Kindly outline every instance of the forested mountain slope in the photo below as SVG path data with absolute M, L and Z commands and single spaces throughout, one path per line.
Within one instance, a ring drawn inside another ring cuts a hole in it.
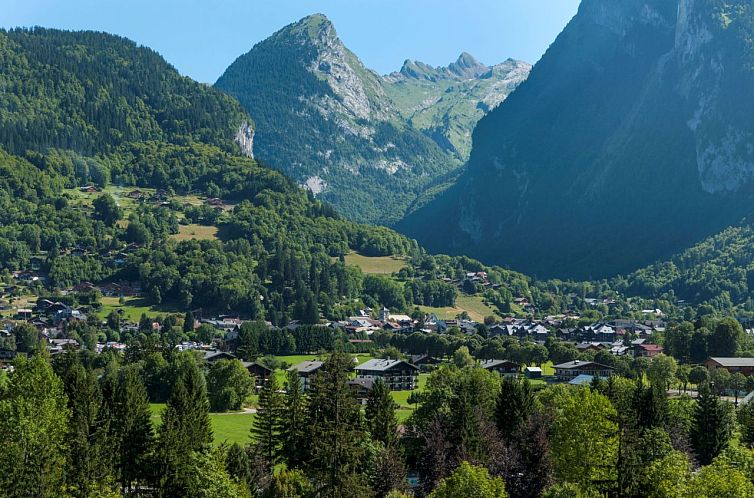
M 754 23 L 754 8 L 750 1 L 585 0 L 574 18 L 535 67 L 527 81 L 476 127 L 470 164 L 454 188 L 400 226 L 432 250 L 467 254 L 489 262 L 503 262 L 532 275 L 586 278 L 625 273 L 678 252 L 696 242 L 737 222 L 749 212 L 754 168 L 752 97 L 752 50 L 750 41 Z
M 359 292 L 360 279 L 334 257 L 354 249 L 369 254 L 405 254 L 416 249 L 416 245 L 392 231 L 342 221 L 330 207 L 315 200 L 284 176 L 251 160 L 252 120 L 232 97 L 183 77 L 154 52 L 122 38 L 100 33 L 36 29 L 1 32 L 0 115 L 0 269 L 14 271 L 40 266 L 52 287 L 68 287 L 87 280 L 120 279 L 140 281 L 152 302 L 171 301 L 186 307 L 241 310 L 253 316 L 284 322 L 294 317 L 316 321 L 321 289 L 332 308 L 343 295 L 347 299 Z M 123 220 L 123 211 L 108 194 L 97 198 L 93 206 L 83 205 L 70 195 L 71 189 L 90 184 L 100 189 L 110 184 L 166 190 L 161 197 L 192 193 L 204 197 L 222 196 L 223 211 L 208 206 L 192 206 L 175 201 L 139 202 Z M 222 240 L 176 242 L 168 237 L 177 231 L 178 221 L 187 218 L 221 226 Z M 116 262 L 129 246 L 131 250 L 125 264 Z

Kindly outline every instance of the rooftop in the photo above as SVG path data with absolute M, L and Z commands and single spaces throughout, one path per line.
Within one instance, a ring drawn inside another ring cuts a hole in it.
M 313 372 L 317 370 L 325 364 L 321 361 L 305 361 L 290 368 L 289 370 L 295 370 L 300 373 L 309 373 Z
M 417 369 L 417 367 L 403 360 L 379 359 L 372 359 L 364 363 L 355 367 L 357 371 L 365 370 L 366 371 L 386 371 L 391 369 L 399 365 L 404 364 L 408 366 L 412 369 Z
M 712 357 L 708 359 L 717 363 L 722 366 L 727 367 L 754 367 L 754 358 L 723 357 Z

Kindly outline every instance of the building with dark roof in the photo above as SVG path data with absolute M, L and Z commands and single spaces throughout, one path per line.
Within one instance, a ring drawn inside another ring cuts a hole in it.
M 314 376 L 323 366 L 325 362 L 319 361 L 305 361 L 290 368 L 289 371 L 296 371 L 298 374 L 301 381 L 301 386 L 304 391 L 308 390 L 310 388 L 311 382 Z
M 520 364 L 514 362 L 510 360 L 487 360 L 481 362 L 480 366 L 484 369 L 490 371 L 497 372 L 503 375 L 515 374 L 519 373 L 521 368 Z
M 554 366 L 556 376 L 558 380 L 565 381 L 569 381 L 580 375 L 589 375 L 595 377 L 609 377 L 612 373 L 614 368 L 591 361 L 585 361 L 575 360 Z
M 388 386 L 392 390 L 411 390 L 415 389 L 417 385 L 419 368 L 416 366 L 403 360 L 379 359 L 373 359 L 355 367 L 357 374 L 357 379 L 362 379 L 373 380 L 382 379 Z
M 704 361 L 704 364 L 707 369 L 711 371 L 719 368 L 724 369 L 731 373 L 741 373 L 748 376 L 754 373 L 754 358 L 717 357 L 711 357 Z

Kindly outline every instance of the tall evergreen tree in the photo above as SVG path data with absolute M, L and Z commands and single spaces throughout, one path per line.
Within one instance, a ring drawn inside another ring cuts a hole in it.
M 349 372 L 353 365 L 349 355 L 336 351 L 330 356 L 321 370 L 315 376 L 310 393 L 308 425 L 310 433 L 308 440 L 313 445 L 309 468 L 318 486 L 317 496 L 339 498 L 369 496 L 369 489 L 364 478 L 359 472 L 364 450 L 366 436 L 363 427 L 363 420 L 359 404 L 347 384 Z
M 300 443 L 306 439 L 307 430 L 306 425 L 306 398 L 302 390 L 300 379 L 296 371 L 292 370 L 287 373 L 286 392 L 284 400 L 284 408 L 281 425 L 282 454 L 289 468 L 297 468 L 303 465 L 306 459 L 308 446 Z
M 503 380 L 496 404 L 495 409 L 495 421 L 498 429 L 504 439 L 509 440 L 520 426 L 525 423 L 533 411 L 534 405 L 534 397 L 528 379 L 521 380 L 506 376 Z
M 101 389 L 93 372 L 86 370 L 80 363 L 76 363 L 67 370 L 65 377 L 65 388 L 71 413 L 69 428 L 69 448 L 66 471 L 66 480 L 68 488 L 74 496 L 88 498 L 94 491 L 103 492 L 111 476 L 110 456 L 112 448 L 108 443 L 109 418 L 105 413 Z
M 183 328 L 183 332 L 190 333 L 194 331 L 195 318 L 193 313 L 191 311 L 187 311 L 184 317 Z
M 639 429 L 645 429 L 659 427 L 665 422 L 667 415 L 667 397 L 663 387 L 656 385 L 646 386 L 642 380 L 638 380 L 636 388 L 634 392 L 633 406 L 636 413 L 636 423 Z
M 180 372 L 163 413 L 159 436 L 160 490 L 162 496 L 182 496 L 186 494 L 187 474 L 193 466 L 192 459 L 195 453 L 206 453 L 212 444 L 212 431 L 209 416 L 209 404 L 204 377 L 193 359 L 189 358 L 185 360 L 181 358 Z
M 109 432 L 111 443 L 115 448 L 115 453 L 113 465 L 122 489 L 129 492 L 135 484 L 152 476 L 148 460 L 153 447 L 154 435 L 147 391 L 135 367 L 127 367 L 106 377 L 102 389 L 109 425 Z
M 708 465 L 725 448 L 732 434 L 731 414 L 725 403 L 712 393 L 708 385 L 704 384 L 700 387 L 695 410 L 691 436 L 692 446 L 701 465 Z
M 283 397 L 279 392 L 279 386 L 275 375 L 272 375 L 260 393 L 257 412 L 251 432 L 252 437 L 256 440 L 259 452 L 263 455 L 271 470 L 275 465 L 280 460 L 282 443 L 281 429 L 284 405 Z
M 374 383 L 372 389 L 369 393 L 365 410 L 365 416 L 367 427 L 373 439 L 381 442 L 386 446 L 393 446 L 397 440 L 397 430 L 398 424 L 395 412 L 397 405 L 391 395 L 390 389 L 386 383 L 381 379 L 377 379 Z

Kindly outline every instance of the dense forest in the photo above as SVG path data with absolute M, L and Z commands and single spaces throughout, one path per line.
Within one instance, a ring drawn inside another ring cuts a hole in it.
M 376 381 L 362 407 L 348 383 L 354 363 L 348 353 L 332 352 L 304 392 L 297 372 L 271 377 L 259 394 L 256 416 L 248 426 L 248 444 L 214 444 L 210 410 L 237 407 L 251 389 L 253 382 L 238 360 L 221 360 L 208 365 L 193 353 L 152 346 L 131 346 L 125 355 L 68 352 L 51 360 L 42 349 L 29 359 L 18 359 L 14 373 L 0 377 L 0 486 L 4 496 L 106 497 L 127 496 L 347 498 L 408 496 L 409 474 L 419 483 L 410 493 L 433 498 L 624 497 L 684 498 L 693 496 L 747 498 L 754 492 L 751 470 L 754 465 L 754 410 L 748 404 L 735 407 L 717 396 L 715 380 L 682 370 L 672 358 L 661 356 L 608 378 L 582 387 L 537 384 L 481 369 L 464 347 L 428 376 L 425 389 L 411 396 L 416 409 L 399 425 L 394 400 L 384 381 Z M 688 383 L 690 378 L 700 386 L 694 397 L 684 394 L 668 399 L 664 390 L 677 381 Z M 165 402 L 158 418 L 152 415 L 149 402 Z

